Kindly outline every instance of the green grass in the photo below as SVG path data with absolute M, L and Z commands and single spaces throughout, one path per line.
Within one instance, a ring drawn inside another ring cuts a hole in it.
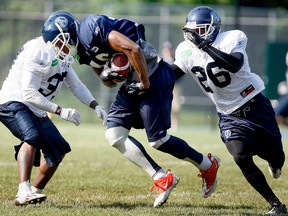
M 0 215 L 90 215 L 174 215 L 260 215 L 266 212 L 269 206 L 247 183 L 219 138 L 218 129 L 202 126 L 195 127 L 183 126 L 177 131 L 176 135 L 185 139 L 196 149 L 206 154 L 211 151 L 222 159 L 218 177 L 219 182 L 215 193 L 207 199 L 201 198 L 201 179 L 197 177 L 198 171 L 193 165 L 157 151 L 151 148 L 146 140 L 145 132 L 141 130 L 133 130 L 132 134 L 143 143 L 145 148 L 158 163 L 165 169 L 169 168 L 182 179 L 164 206 L 156 209 L 152 207 L 156 191 L 150 194 L 149 190 L 152 185 L 152 181 L 146 173 L 125 159 L 118 151 L 107 144 L 104 137 L 104 129 L 101 125 L 93 124 L 84 124 L 77 127 L 67 122 L 55 122 L 59 129 L 72 146 L 72 152 L 67 155 L 53 178 L 47 186 L 45 193 L 48 197 L 47 203 L 39 205 L 32 205 L 24 207 L 15 207 L 13 201 L 18 188 L 17 171 L 17 165 L 14 159 L 13 145 L 19 143 L 1 123 L 0 125 L 0 135 L 1 139 L 0 150 Z M 283 169 L 283 173 L 280 179 L 274 180 L 269 175 L 266 162 L 255 157 L 255 161 L 263 171 L 274 191 L 284 203 L 288 204 L 288 187 L 287 182 L 288 172 L 287 163 Z M 284 145 L 287 152 L 287 140 L 284 140 Z M 34 169 L 32 175 L 34 178 L 36 169 Z

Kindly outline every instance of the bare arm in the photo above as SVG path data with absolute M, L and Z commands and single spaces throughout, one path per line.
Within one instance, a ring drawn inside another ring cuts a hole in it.
M 116 31 L 112 30 L 108 36 L 109 46 L 113 49 L 119 52 L 123 53 L 128 57 L 129 61 L 135 70 L 139 77 L 141 83 L 144 89 L 149 89 L 150 85 L 148 74 L 147 64 L 141 49 L 139 45 L 134 42 L 124 35 Z

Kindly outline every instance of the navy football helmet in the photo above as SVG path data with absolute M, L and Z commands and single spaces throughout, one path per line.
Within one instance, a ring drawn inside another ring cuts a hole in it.
M 204 40 L 208 39 L 212 41 L 214 41 L 219 33 L 221 29 L 221 19 L 217 12 L 213 9 L 209 7 L 205 6 L 199 6 L 190 11 L 186 18 L 186 23 L 183 29 L 184 31 L 184 38 L 186 39 L 187 38 L 185 35 L 190 33 L 188 32 L 191 31 L 196 31 Z
M 65 11 L 58 11 L 51 14 L 44 24 L 42 31 L 42 35 L 45 42 L 53 46 L 55 50 L 56 54 L 56 58 L 58 58 L 61 60 L 66 60 L 67 55 L 76 56 L 78 43 L 77 31 L 79 23 L 74 17 L 74 16 L 69 13 Z M 64 52 L 63 49 L 68 49 L 68 51 Z

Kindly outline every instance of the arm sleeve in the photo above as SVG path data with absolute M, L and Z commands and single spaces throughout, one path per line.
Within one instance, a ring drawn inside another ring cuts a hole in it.
M 83 84 L 72 67 L 70 67 L 68 73 L 65 83 L 70 90 L 76 98 L 89 107 L 90 107 L 90 103 L 95 100 L 88 88 Z
M 38 74 L 34 74 L 36 73 L 28 72 L 30 73 L 25 73 L 25 77 L 23 77 L 22 87 L 23 97 L 24 102 L 27 102 L 39 109 L 53 113 L 55 113 L 56 109 L 57 109 L 58 105 L 50 101 L 39 92 L 38 89 L 40 88 L 42 77 Z
M 229 54 L 223 52 L 219 50 L 212 46 L 208 46 L 208 47 L 202 50 L 208 53 L 219 66 L 233 73 L 235 73 L 240 70 L 244 63 L 244 57 L 242 53 L 238 52 L 233 53 Z
M 171 66 L 174 72 L 176 79 L 179 79 L 180 78 L 184 75 L 186 74 L 175 64 L 172 64 Z
M 25 59 L 26 63 L 23 65 L 22 80 L 22 91 L 23 101 L 32 105 L 37 108 L 41 110 L 50 112 L 54 113 L 57 109 L 58 105 L 52 102 L 41 94 L 38 90 L 40 89 L 42 80 L 42 76 L 45 76 L 45 74 L 49 73 L 50 68 L 52 63 L 53 56 L 45 50 L 38 49 L 30 51 L 32 53 L 28 53 Z

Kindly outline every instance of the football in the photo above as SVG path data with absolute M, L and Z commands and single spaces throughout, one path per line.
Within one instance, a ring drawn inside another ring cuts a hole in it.
M 130 70 L 130 63 L 127 56 L 125 54 L 121 53 L 117 53 L 113 55 L 110 60 L 110 68 L 117 69 L 117 73 L 121 75 L 126 78 L 128 77 Z M 116 82 L 121 82 L 121 80 L 113 80 Z

